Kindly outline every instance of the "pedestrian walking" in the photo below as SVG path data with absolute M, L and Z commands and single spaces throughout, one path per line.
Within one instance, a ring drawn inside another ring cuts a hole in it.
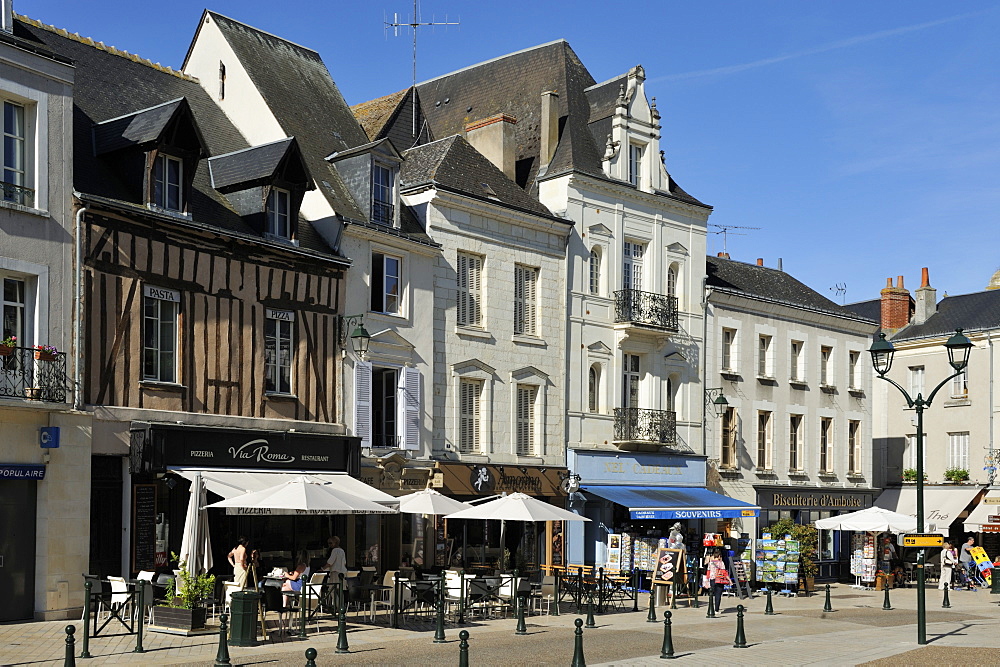
M 717 548 L 710 553 L 707 576 L 711 586 L 711 594 L 713 597 L 716 611 L 721 614 L 721 601 L 722 595 L 726 586 L 732 583 L 729 573 L 722 559 L 721 551 Z

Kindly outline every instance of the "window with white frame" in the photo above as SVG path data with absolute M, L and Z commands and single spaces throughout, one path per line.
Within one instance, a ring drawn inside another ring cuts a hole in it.
M 968 379 L 967 377 L 968 369 L 966 368 L 958 375 L 952 379 L 951 393 L 951 397 L 963 399 L 968 397 Z
M 723 372 L 734 372 L 736 363 L 736 338 L 737 330 L 729 328 L 723 328 L 722 333 L 722 363 L 721 367 Z
M 727 407 L 722 417 L 721 440 L 721 447 L 720 464 L 722 468 L 732 469 L 737 467 L 737 412 L 735 407 Z
M 803 353 L 804 345 L 803 341 L 791 340 L 790 359 L 790 372 L 789 379 L 793 381 L 804 381 Z
M 457 256 L 457 325 L 478 328 L 483 327 L 482 316 L 483 297 L 482 276 L 484 259 L 480 256 L 460 252 Z
M 631 184 L 637 186 L 641 186 L 642 182 L 642 168 L 644 152 L 644 146 L 630 143 L 628 157 L 628 179 Z
M 677 292 L 678 270 L 676 265 L 669 265 L 667 272 L 667 290 L 666 292 L 667 296 L 675 298 L 677 297 Z
M 789 444 L 788 459 L 789 471 L 801 471 L 804 458 L 802 450 L 802 430 L 803 416 L 800 414 L 792 414 L 789 418 Z
M 769 411 L 758 411 L 757 430 L 757 451 L 756 468 L 759 470 L 772 470 L 773 466 L 772 413 Z
M 34 207 L 34 195 L 29 186 L 29 166 L 28 115 L 25 106 L 11 101 L 3 101 L 3 141 L 0 147 L 0 162 L 3 168 L 0 186 L 0 196 L 1 200 Z
M 645 254 L 646 244 L 627 241 L 623 243 L 623 277 L 622 288 L 625 290 L 637 290 L 641 291 L 643 288 L 643 259 Z
M 181 160 L 172 156 L 160 152 L 154 160 L 153 173 L 152 204 L 164 210 L 181 212 L 183 208 L 183 165 Z
M 399 368 L 372 366 L 372 392 L 371 396 L 372 414 L 372 448 L 393 449 L 401 448 L 397 421 L 398 411 Z
M 676 404 L 677 384 L 673 376 L 667 378 L 665 397 L 666 401 L 666 407 L 667 411 L 676 413 Z
M 23 347 L 29 347 L 27 337 L 27 322 L 26 283 L 23 279 L 3 277 L 2 306 L 2 334 L 0 340 L 13 340 L 14 346 Z
M 601 250 L 599 246 L 595 246 L 591 249 L 589 265 L 589 289 L 590 293 L 596 295 L 600 294 L 601 264 Z
M 957 432 L 949 434 L 948 461 L 948 468 L 969 471 L 969 432 Z
M 924 370 L 924 366 L 912 366 L 908 368 L 909 380 L 909 391 L 910 395 L 914 400 L 918 394 L 923 394 L 924 390 L 924 379 L 925 375 Z
M 371 311 L 389 314 L 398 315 L 402 313 L 401 290 L 401 275 L 402 259 L 398 257 L 379 252 L 373 250 L 372 255 L 371 280 Z
M 917 446 L 915 434 L 907 434 L 903 456 L 905 468 L 916 470 L 917 466 Z M 924 437 L 924 443 L 922 460 L 924 472 L 927 470 L 927 435 L 925 432 Z
M 595 413 L 599 411 L 600 403 L 599 399 L 600 391 L 600 384 L 601 374 L 599 364 L 594 364 L 589 368 L 588 379 L 588 408 L 589 412 Z
M 820 384 L 826 386 L 830 386 L 835 385 L 832 364 L 833 348 L 829 346 L 821 346 L 820 373 Z
M 378 448 L 415 450 L 420 448 L 421 390 L 421 377 L 419 369 L 408 366 L 375 366 L 370 362 L 359 360 L 355 363 L 355 384 L 354 388 L 355 408 L 354 435 L 360 436 L 362 448 Z
M 180 293 L 176 291 L 145 285 L 143 301 L 143 365 L 142 376 L 144 380 L 158 382 L 173 383 L 177 382 L 177 346 Z
M 860 353 L 859 351 L 851 350 L 848 356 L 848 367 L 849 381 L 848 385 L 850 389 L 861 389 L 861 380 Z
M 514 287 L 514 334 L 534 336 L 538 335 L 537 322 L 537 302 L 536 297 L 538 277 L 538 268 L 515 264 Z
M 292 239 L 291 215 L 291 201 L 290 192 L 273 186 L 269 193 L 266 206 L 267 233 L 274 237 L 282 239 Z
M 758 339 L 758 377 L 766 378 L 770 378 L 774 376 L 773 367 L 773 361 L 771 347 L 772 337 L 768 335 L 760 335 Z
M 459 452 L 464 453 L 479 453 L 481 448 L 480 439 L 481 428 L 480 420 L 482 393 L 484 385 L 483 380 L 462 378 L 460 382 L 459 435 Z
M 281 311 L 268 308 L 265 312 L 264 329 L 265 389 L 265 393 L 284 394 L 292 394 L 292 366 L 294 350 L 293 339 L 293 333 L 295 314 L 291 311 Z
M 519 384 L 516 388 L 516 454 L 520 456 L 530 456 L 535 454 L 535 402 L 537 394 L 537 386 Z
M 861 422 L 856 420 L 849 420 L 848 425 L 849 468 L 849 473 L 860 474 L 862 470 L 862 453 L 861 430 Z
M 833 472 L 834 468 L 833 449 L 833 420 L 830 418 L 820 418 L 820 471 L 828 473 Z
M 640 369 L 640 359 L 639 355 L 623 353 L 623 365 L 622 402 L 621 407 L 626 409 L 639 407 Z
M 385 164 L 375 163 L 373 167 L 372 178 L 372 223 L 393 226 L 395 217 L 394 190 L 395 170 Z

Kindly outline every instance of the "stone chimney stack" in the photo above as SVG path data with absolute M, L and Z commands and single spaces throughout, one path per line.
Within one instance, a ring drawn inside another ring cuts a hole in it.
M 893 287 L 891 278 L 887 279 L 887 285 L 881 292 L 881 326 L 883 330 L 897 330 L 909 324 L 913 309 L 913 302 L 908 291 L 904 286 L 902 276 L 898 276 L 896 286 Z
M 0 29 L 9 33 L 13 33 L 13 0 L 0 0 L 0 25 Z
M 913 320 L 913 324 L 921 324 L 931 317 L 936 311 L 936 289 L 930 286 L 929 279 L 929 271 L 927 267 L 922 268 L 922 282 L 921 287 L 916 290 L 915 297 L 915 310 Z
M 541 95 L 540 160 L 539 171 L 544 170 L 551 161 L 558 143 L 559 107 L 559 95 L 554 91 L 545 91 Z
M 504 114 L 498 114 L 467 124 L 465 128 L 467 141 L 511 179 L 515 179 L 516 145 L 514 134 L 514 125 L 517 121 L 514 117 Z

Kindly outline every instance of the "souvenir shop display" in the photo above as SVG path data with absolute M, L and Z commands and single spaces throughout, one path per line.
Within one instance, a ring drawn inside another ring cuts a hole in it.
M 618 570 L 621 568 L 622 540 L 622 535 L 618 534 L 609 534 L 607 540 L 607 557 L 605 566 L 607 570 Z
M 799 575 L 800 545 L 799 541 L 790 539 L 787 535 L 782 539 L 772 539 L 770 534 L 765 533 L 762 539 L 756 541 L 755 555 L 756 579 L 766 584 L 781 584 L 787 590 L 790 586 L 793 590 L 797 584 Z
M 852 588 L 865 589 L 870 588 L 876 577 L 877 568 L 876 557 L 876 533 L 867 533 L 855 532 L 851 539 L 851 549 L 850 570 L 856 581 Z
M 625 570 L 632 570 L 634 561 L 632 554 L 634 539 L 629 533 L 621 533 L 621 558 L 620 569 Z

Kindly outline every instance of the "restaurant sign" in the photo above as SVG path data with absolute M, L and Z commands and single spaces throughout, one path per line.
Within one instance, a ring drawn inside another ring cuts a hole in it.
M 438 465 L 442 480 L 442 487 L 449 495 L 486 496 L 504 493 L 520 492 L 533 496 L 566 496 L 560 488 L 560 483 L 567 473 L 566 468 L 541 467 L 508 465 L 460 464 L 443 463 Z

